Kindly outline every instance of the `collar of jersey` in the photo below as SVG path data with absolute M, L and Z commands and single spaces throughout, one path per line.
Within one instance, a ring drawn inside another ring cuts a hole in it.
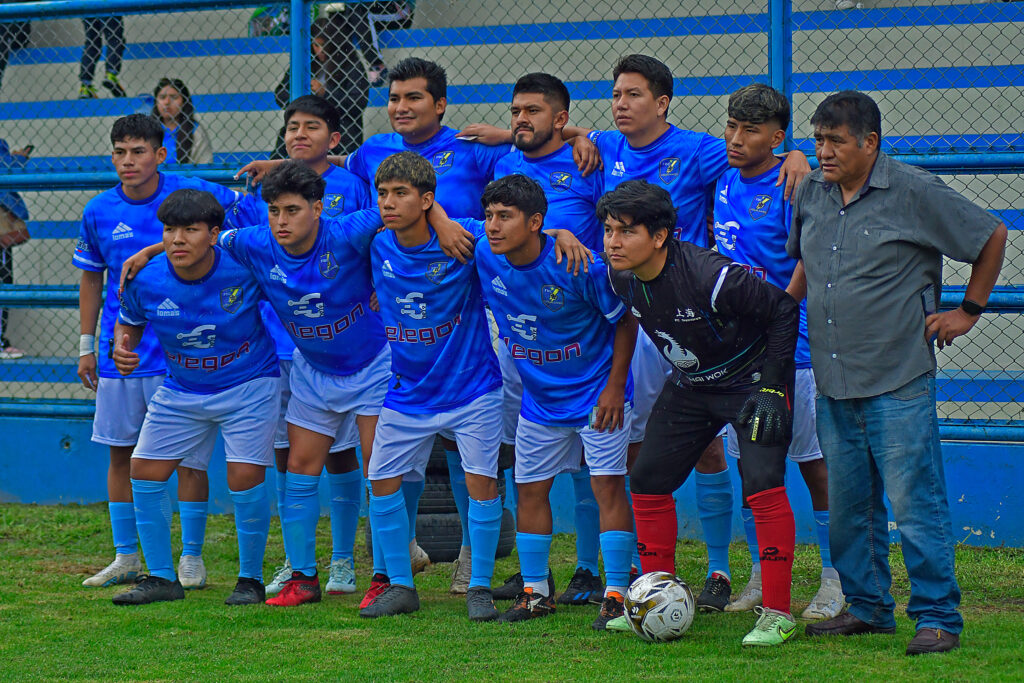
M 148 204 L 161 194 L 165 183 L 165 176 L 162 172 L 158 171 L 158 186 L 155 192 L 148 197 L 140 200 L 134 200 L 126 196 L 123 190 L 122 184 L 119 182 L 115 189 L 121 200 L 132 205 L 141 205 Z
M 547 161 L 551 160 L 560 155 L 570 146 L 566 143 L 553 152 L 544 156 L 531 158 L 531 157 L 526 156 L 526 154 L 519 150 L 524 162 L 531 164 L 541 164 Z
M 507 260 L 507 256 L 505 259 L 509 266 L 515 270 L 524 271 L 533 270 L 542 264 L 554 246 L 554 241 L 550 236 L 542 235 L 542 237 L 545 241 L 537 258 L 528 264 L 521 266 L 516 265 Z
M 214 263 L 208 273 L 198 280 L 186 280 L 180 277 L 174 269 L 168 257 L 165 259 L 170 275 L 179 282 L 185 285 L 197 285 L 202 284 L 211 278 L 218 268 L 221 257 L 221 249 L 215 245 L 213 248 L 215 256 Z
M 743 177 L 737 168 L 736 174 L 741 183 L 748 185 L 760 184 L 767 179 L 774 173 L 777 177 L 779 168 L 783 162 L 776 157 L 777 163 L 763 173 L 753 177 L 747 178 Z
M 446 126 L 442 125 L 439 131 L 432 137 L 421 143 L 414 145 L 409 144 L 399 135 L 405 148 L 409 150 L 418 150 L 423 149 L 433 144 L 437 141 L 441 139 L 441 136 L 453 130 Z
M 669 124 L 669 128 L 663 134 L 647 145 L 640 147 L 633 147 L 626 138 L 626 144 L 629 149 L 635 152 L 643 152 L 655 149 L 665 142 L 672 134 L 681 129 L 678 128 L 672 124 Z
M 401 245 L 393 231 L 387 230 L 389 237 L 397 250 L 406 254 L 415 254 L 421 252 L 430 248 L 436 244 L 437 237 L 434 228 L 428 223 L 428 229 L 430 233 L 430 239 L 424 244 L 412 247 L 405 247 Z

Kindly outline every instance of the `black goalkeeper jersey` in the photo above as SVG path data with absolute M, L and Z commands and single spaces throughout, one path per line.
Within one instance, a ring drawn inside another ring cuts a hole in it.
M 631 310 L 643 329 L 673 367 L 672 381 L 679 385 L 713 391 L 745 391 L 760 381 L 763 368 L 785 377 L 791 377 L 798 331 L 799 308 L 793 298 L 782 290 L 751 274 L 740 265 L 716 252 L 677 240 L 670 240 L 665 267 L 657 277 L 645 283 L 629 271 L 615 271 L 609 265 L 608 274 L 614 291 Z

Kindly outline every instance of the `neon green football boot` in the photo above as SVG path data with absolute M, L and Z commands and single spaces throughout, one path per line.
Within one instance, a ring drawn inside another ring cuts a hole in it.
M 760 615 L 753 629 L 743 638 L 742 643 L 743 647 L 764 647 L 781 645 L 789 639 L 796 633 L 797 625 L 792 619 L 782 614 L 758 606 L 753 609 Z

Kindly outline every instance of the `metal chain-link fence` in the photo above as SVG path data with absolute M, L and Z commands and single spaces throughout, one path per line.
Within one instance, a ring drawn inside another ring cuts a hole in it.
M 636 2 L 621 0 L 564 1 L 421 0 L 414 2 L 317 3 L 309 54 L 314 90 L 337 102 L 348 122 L 338 152 L 350 151 L 369 135 L 388 131 L 386 67 L 409 55 L 434 60 L 447 69 L 449 106 L 443 123 L 457 129 L 474 121 L 507 126 L 512 84 L 529 71 L 548 71 L 566 81 L 572 97 L 571 124 L 610 129 L 611 70 L 620 55 L 636 52 L 654 55 L 671 67 L 677 82 L 668 120 L 678 126 L 720 135 L 728 93 L 753 81 L 769 82 L 769 9 L 767 1 Z M 0 156 L 0 174 L 110 171 L 109 125 L 124 113 L 147 112 L 160 117 L 177 152 L 173 162 L 235 170 L 250 159 L 265 158 L 280 148 L 281 107 L 289 99 L 290 21 L 287 2 L 227 9 L 136 14 L 92 20 L 32 18 L 31 24 L 0 23 L 0 61 L 8 57 L 0 89 L 0 135 L 11 150 L 31 153 Z M 793 146 L 813 156 L 808 118 L 825 94 L 847 88 L 865 90 L 877 99 L 883 114 L 883 148 L 897 154 L 964 154 L 965 167 L 943 178 L 957 190 L 999 214 L 1012 231 L 1000 287 L 1024 286 L 1021 230 L 1024 226 L 1024 168 L 998 174 L 972 171 L 968 160 L 979 155 L 1022 151 L 1024 129 L 1024 2 L 940 2 L 909 0 L 862 0 L 863 8 L 839 9 L 835 0 L 792 1 Z M 22 191 L 31 241 L 2 252 L 16 288 L 57 291 L 46 308 L 30 298 L 13 301 L 11 285 L 0 285 L 4 345 L 24 350 L 25 358 L 0 361 L 0 398 L 86 399 L 92 396 L 75 377 L 78 313 L 69 302 L 81 273 L 69 263 L 83 207 L 97 190 Z M 940 352 L 940 414 L 948 419 L 1019 420 L 1024 377 L 1020 313 L 990 314 L 951 351 Z M 948 286 L 963 286 L 968 269 L 951 262 L 945 271 Z M 176 93 L 178 105 L 161 108 L 161 96 Z

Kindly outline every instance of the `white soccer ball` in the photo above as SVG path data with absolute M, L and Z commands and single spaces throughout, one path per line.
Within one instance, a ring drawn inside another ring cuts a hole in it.
M 695 610 L 695 601 L 691 590 L 683 580 L 667 572 L 651 572 L 638 577 L 627 590 L 624 601 L 625 615 L 633 632 L 645 640 L 656 642 L 666 642 L 680 638 L 688 629 L 692 623 Z

